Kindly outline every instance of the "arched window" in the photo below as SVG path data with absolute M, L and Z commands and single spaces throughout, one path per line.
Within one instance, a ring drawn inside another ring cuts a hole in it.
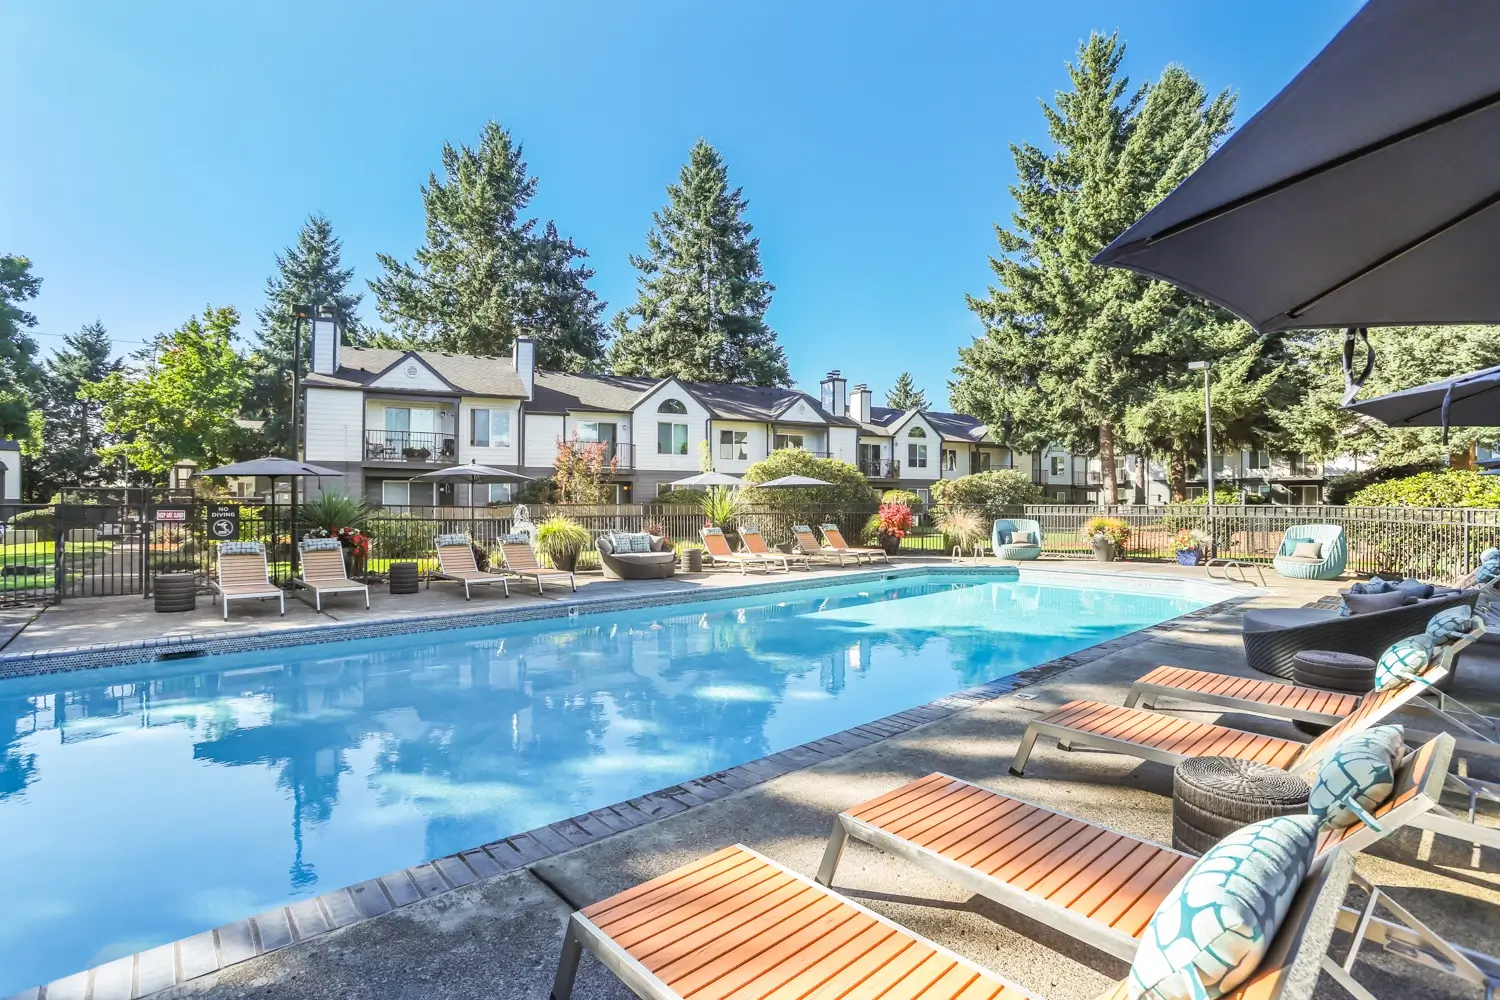
M 670 398 L 663 401 L 658 408 L 658 412 L 672 414 L 686 414 L 687 410 L 684 403 L 679 400 Z
M 908 435 L 909 438 L 926 438 L 927 436 L 925 430 L 920 427 L 914 427 L 909 430 Z

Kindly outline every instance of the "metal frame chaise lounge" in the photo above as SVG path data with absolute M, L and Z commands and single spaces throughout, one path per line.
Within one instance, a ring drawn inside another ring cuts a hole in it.
M 529 541 L 522 539 L 502 539 L 500 545 L 502 563 L 507 573 L 520 579 L 535 579 L 539 595 L 544 594 L 544 578 L 565 578 L 573 591 L 576 593 L 576 581 L 573 572 L 540 566 Z
M 862 557 L 872 564 L 877 556 L 886 562 L 890 564 L 890 555 L 882 548 L 860 547 L 849 546 L 840 529 L 836 524 L 826 523 L 820 526 L 826 548 L 843 553 L 853 555 L 857 559 Z
M 324 596 L 345 593 L 362 593 L 368 610 L 371 604 L 368 585 L 353 580 L 348 577 L 342 542 L 335 538 L 312 538 L 299 541 L 302 575 L 290 581 L 294 588 L 302 588 L 312 591 L 316 610 L 321 611 L 321 601 Z
M 793 534 L 797 551 L 809 559 L 821 559 L 827 561 L 836 561 L 839 566 L 843 567 L 846 557 L 858 565 L 861 561 L 859 556 L 830 547 L 820 542 L 809 525 L 792 525 Z
M 285 592 L 271 581 L 264 544 L 257 541 L 226 541 L 219 544 L 216 559 L 216 578 L 212 583 L 216 601 L 222 601 L 224 618 L 227 622 L 230 601 L 278 599 L 281 615 L 285 616 Z
M 636 996 L 652 1000 L 734 996 L 914 1000 L 1042 1000 L 1030 992 L 743 845 L 734 845 L 570 914 L 551 1000 L 569 1000 L 584 947 Z M 1336 912 L 1352 877 L 1353 857 L 1336 851 L 1304 879 L 1262 962 L 1244 985 L 1225 995 L 1224 1000 L 1310 1000 L 1319 969 L 1336 969 L 1327 953 L 1337 921 Z M 1128 984 L 1122 981 L 1099 1000 L 1125 1000 Z
M 742 526 L 738 529 L 743 544 L 747 552 L 773 561 L 777 560 L 781 561 L 783 569 L 789 571 L 794 562 L 810 572 L 810 557 L 801 553 L 785 553 L 771 549 L 758 528 Z
M 742 574 L 746 573 L 748 566 L 760 566 L 765 568 L 768 575 L 773 565 L 773 560 L 747 553 L 736 553 L 732 551 L 722 529 L 715 527 L 700 528 L 700 536 L 704 544 L 705 556 L 713 565 L 724 564 L 738 566 Z
M 841 812 L 836 819 L 815 881 L 830 887 L 849 838 L 905 859 L 944 879 L 1117 958 L 1131 961 L 1152 914 L 1196 860 L 1194 856 L 937 772 Z M 1358 821 L 1345 829 L 1325 828 L 1316 844 L 1319 857 L 1336 850 L 1355 855 L 1437 807 L 1455 745 L 1446 734 L 1405 755 L 1396 773 L 1393 792 L 1373 813 L 1377 828 Z M 1354 878 L 1400 922 L 1375 918 L 1373 904 L 1363 913 L 1345 908 L 1339 917 L 1340 928 L 1355 934 L 1351 955 L 1367 941 L 1485 988 L 1491 983 L 1476 961 L 1397 905 L 1361 876 Z
M 471 539 L 467 534 L 436 535 L 434 542 L 440 569 L 429 573 L 427 583 L 428 589 L 433 580 L 462 583 L 466 601 L 471 599 L 471 587 L 478 585 L 501 585 L 505 597 L 510 597 L 507 576 L 479 570 L 474 556 Z

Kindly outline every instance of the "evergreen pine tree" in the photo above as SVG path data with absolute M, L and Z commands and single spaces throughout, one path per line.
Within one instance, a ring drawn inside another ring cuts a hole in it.
M 258 339 L 250 359 L 251 387 L 246 404 L 246 416 L 266 421 L 261 431 L 265 451 L 274 454 L 289 453 L 292 359 L 295 328 L 294 306 L 307 305 L 316 309 L 329 306 L 345 330 L 347 339 L 359 336 L 358 307 L 363 296 L 349 291 L 354 269 L 341 267 L 342 246 L 327 218 L 315 213 L 305 221 L 295 243 L 276 255 L 276 270 L 266 281 L 265 304 L 257 313 L 259 324 Z M 309 325 L 303 321 L 301 366 L 304 377 L 311 369 L 311 339 Z
M 886 395 L 886 405 L 890 408 L 903 411 L 918 410 L 926 410 L 928 406 L 924 391 L 916 389 L 913 377 L 909 372 L 902 372 Z
M 37 496 L 52 496 L 61 486 L 96 486 L 115 477 L 106 473 L 99 453 L 106 443 L 97 403 L 78 395 L 85 386 L 97 383 L 122 368 L 120 362 L 112 359 L 113 346 L 105 328 L 98 320 L 63 338 L 63 347 L 45 361 L 41 383 L 44 426 L 40 452 L 32 466 L 33 490 Z
M 1229 129 L 1234 101 L 1227 92 L 1210 99 L 1202 86 L 1180 67 L 1169 67 L 1156 84 L 1132 91 L 1120 69 L 1126 46 L 1117 37 L 1094 34 L 1080 46 L 1076 63 L 1068 66 L 1072 87 L 1043 108 L 1052 149 L 1023 144 L 1012 146 L 1019 180 L 1010 188 L 1017 206 L 1011 229 L 996 226 L 1002 256 L 990 260 L 997 282 L 984 299 L 970 297 L 969 306 L 983 321 L 986 333 L 961 351 L 953 389 L 954 405 L 998 428 L 1007 427 L 1016 446 L 1034 448 L 1056 439 L 1078 451 L 1100 450 L 1103 472 L 1101 500 L 1113 500 L 1115 437 L 1130 404 L 1145 397 L 1200 350 L 1200 331 L 1224 317 L 1170 286 L 1089 262 L 1094 254 L 1171 190 L 1208 156 Z
M 32 410 L 33 394 L 39 386 L 41 371 L 35 360 L 38 345 L 25 331 L 37 325 L 35 316 L 19 306 L 38 295 L 41 279 L 31 274 L 31 262 L 25 257 L 0 254 L 0 437 L 31 442 L 36 429 Z
M 676 184 L 667 186 L 668 204 L 653 214 L 654 225 L 647 236 L 647 255 L 630 258 L 638 272 L 638 301 L 611 322 L 615 337 L 609 358 L 615 373 L 754 385 L 785 385 L 790 379 L 785 355 L 764 318 L 775 286 L 763 279 L 758 242 L 744 216 L 747 205 L 740 188 L 729 189 L 726 164 L 716 150 L 701 138 L 694 146 Z
M 529 336 L 536 341 L 538 366 L 555 370 L 583 370 L 595 364 L 603 355 L 602 304 L 587 284 L 594 272 L 583 263 L 588 253 L 560 235 L 550 221 L 538 231 L 538 219 L 523 217 L 537 187 L 511 134 L 492 121 L 486 124 L 478 148 L 443 146 L 444 179 L 432 173 L 422 191 L 426 215 L 426 243 L 415 252 L 411 266 L 385 254 L 377 255 L 385 274 L 369 283 L 376 296 L 381 317 L 396 328 L 386 342 L 415 344 L 437 350 L 485 356 L 507 355 L 516 336 Z

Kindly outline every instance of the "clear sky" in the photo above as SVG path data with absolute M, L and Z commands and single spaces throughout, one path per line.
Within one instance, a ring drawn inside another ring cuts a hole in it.
M 264 2 L 0 0 L 0 93 L 7 97 L 0 137 L 0 252 L 29 255 L 44 283 L 35 307 L 44 351 L 82 324 L 100 318 L 125 349 L 211 304 L 238 306 L 250 331 L 274 257 L 312 211 L 330 216 L 359 282 L 377 273 L 377 251 L 408 259 L 423 235 L 418 187 L 438 165 L 442 141 L 473 143 L 491 116 L 515 133 L 541 186 L 532 210 L 589 251 L 607 316 L 636 296 L 629 262 L 695 138 L 703 135 L 726 155 L 732 182 L 744 187 L 768 278 L 778 286 L 770 314 L 799 384 L 811 388 L 832 367 L 882 393 L 903 368 L 942 406 L 956 350 L 979 330 L 963 296 L 986 289 L 995 222 L 1009 217 L 1012 141 L 1046 142 L 1038 101 L 1065 85 L 1064 63 L 1091 29 L 1118 30 L 1129 43 L 1128 72 L 1139 83 L 1177 61 L 1214 89 L 1236 90 L 1242 122 L 1287 82 L 1360 6 L 1355 0 L 1154 0 L 1150 2 L 805 2 L 703 3 L 612 0 L 528 3 Z M 377 319 L 367 292 L 361 315 Z

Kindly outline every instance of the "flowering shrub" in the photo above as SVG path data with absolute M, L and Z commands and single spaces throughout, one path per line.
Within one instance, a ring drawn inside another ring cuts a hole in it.
M 1177 532 L 1173 539 L 1176 551 L 1194 551 L 1201 550 L 1208 541 L 1208 533 L 1195 529 L 1184 529 Z
M 336 538 L 347 551 L 356 559 L 363 560 L 368 556 L 371 546 L 371 538 L 358 528 L 343 526 L 332 531 L 322 527 L 315 527 L 304 533 L 303 538 Z
M 889 536 L 899 539 L 904 538 L 912 526 L 912 517 L 910 508 L 905 503 L 882 503 L 878 511 L 880 533 L 885 536 Z
M 1129 523 L 1122 519 L 1111 517 L 1096 517 L 1087 522 L 1085 526 L 1085 533 L 1092 537 L 1106 539 L 1119 548 L 1123 548 L 1128 542 L 1131 534 Z

